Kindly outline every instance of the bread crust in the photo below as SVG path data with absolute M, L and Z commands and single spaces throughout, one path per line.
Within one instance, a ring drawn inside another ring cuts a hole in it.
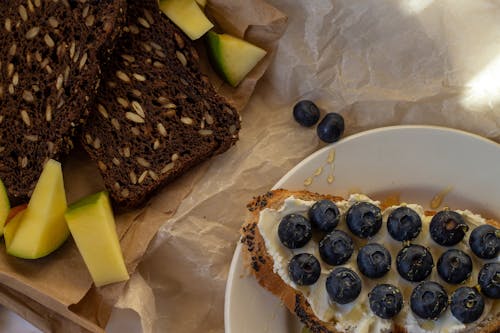
M 249 213 L 245 223 L 241 229 L 241 239 L 243 256 L 245 263 L 250 269 L 260 285 L 267 289 L 276 296 L 278 296 L 291 313 L 295 314 L 313 333 L 346 333 L 336 329 L 334 322 L 325 322 L 316 317 L 305 297 L 299 292 L 282 280 L 280 276 L 273 271 L 274 262 L 272 258 L 267 252 L 264 240 L 257 226 L 259 219 L 260 211 L 266 208 L 277 209 L 281 207 L 287 197 L 293 196 L 303 200 L 316 200 L 327 199 L 337 202 L 345 199 L 338 196 L 310 192 L 305 190 L 299 191 L 291 191 L 283 189 L 277 189 L 256 197 L 246 205 Z M 497 314 L 494 318 L 489 318 L 471 329 L 465 329 L 462 333 L 474 332 L 481 333 L 500 333 L 500 315 Z M 404 327 L 394 324 L 389 332 L 394 333 L 411 333 Z M 488 223 L 498 228 L 500 224 L 498 221 L 490 219 Z M 436 211 L 425 211 L 426 216 L 433 216 Z

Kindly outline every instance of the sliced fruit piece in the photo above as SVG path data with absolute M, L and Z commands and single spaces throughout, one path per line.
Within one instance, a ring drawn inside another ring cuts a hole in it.
M 5 222 L 8 216 L 10 209 L 10 204 L 7 193 L 6 189 L 2 181 L 0 179 L 0 237 L 3 233 L 3 230 Z
M 8 216 L 5 222 L 3 230 L 3 234 L 6 246 L 9 247 L 14 234 L 18 227 L 25 210 L 26 210 L 28 204 L 22 204 L 11 208 Z
M 266 51 L 246 41 L 228 34 L 219 34 L 212 31 L 207 33 L 208 49 L 209 55 L 213 65 L 219 74 L 232 86 L 236 87 L 241 81 L 258 63 L 266 54 Z
M 129 276 L 125 265 L 116 230 L 115 221 L 107 192 L 100 192 L 87 197 L 69 206 L 65 216 L 66 220 L 72 235 L 96 286 L 99 287 L 108 284 L 128 280 Z
M 4 238 L 6 246 L 8 249 L 10 247 L 12 239 L 17 230 L 24 215 L 25 211 L 25 209 L 22 210 L 17 212 L 12 218 L 7 221 L 4 227 Z
M 11 208 L 6 219 L 4 227 L 16 216 L 27 208 L 27 204 L 22 204 Z
M 9 213 L 4 225 L 3 232 L 4 240 L 7 248 L 9 246 L 14 234 L 18 227 L 21 219 L 27 207 L 27 204 L 23 204 L 14 207 L 10 209 Z
M 207 0 L 195 0 L 198 5 L 202 8 L 204 8 L 206 6 Z
M 47 255 L 61 246 L 69 235 L 69 231 L 64 219 L 64 213 L 67 207 L 61 164 L 54 160 L 49 160 L 45 165 L 33 193 L 28 205 L 22 217 L 19 221 L 16 230 L 13 231 L 7 246 L 7 252 L 14 256 L 27 259 L 36 259 Z M 9 225 L 13 223 L 12 220 Z
M 203 35 L 214 26 L 205 15 L 200 7 L 195 0 L 159 0 L 159 6 L 160 10 L 182 30 L 187 36 L 193 40 L 199 39 Z

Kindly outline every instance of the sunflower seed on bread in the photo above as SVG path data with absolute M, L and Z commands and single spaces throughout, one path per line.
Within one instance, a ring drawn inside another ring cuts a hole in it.
M 105 0 L 101 1 L 85 0 L 3 0 L 0 4 L 0 177 L 6 185 L 11 200 L 17 201 L 26 200 L 30 195 L 46 161 L 65 154 L 73 147 L 72 137 L 76 129 L 85 118 L 88 112 L 87 108 L 93 97 L 99 83 L 100 73 L 100 59 L 111 47 L 113 41 L 120 31 L 119 27 L 125 18 L 126 0 Z
M 105 183 L 115 204 L 130 207 L 137 206 L 163 185 L 175 179 L 186 170 L 216 154 L 224 152 L 237 141 L 240 124 L 238 112 L 219 95 L 200 71 L 197 53 L 191 41 L 160 11 L 156 0 L 133 0 L 128 2 L 128 12 L 127 21 L 110 60 L 103 74 L 103 81 L 97 95 L 97 101 L 82 132 L 81 140 L 86 150 L 99 167 Z

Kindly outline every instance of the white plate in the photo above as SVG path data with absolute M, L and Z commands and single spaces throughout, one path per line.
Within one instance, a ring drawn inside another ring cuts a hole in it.
M 455 130 L 436 127 L 420 126 L 397 126 L 373 130 L 348 137 L 335 144 L 326 147 L 311 155 L 286 174 L 274 187 L 295 190 L 306 189 L 322 193 L 338 194 L 344 196 L 353 191 L 360 191 L 380 200 L 391 194 L 400 194 L 401 200 L 420 204 L 427 208 L 433 196 L 452 185 L 452 190 L 445 197 L 443 204 L 451 207 L 468 208 L 485 216 L 500 218 L 500 145 L 475 135 Z M 300 324 L 284 307 L 277 298 L 259 286 L 253 277 L 249 275 L 241 260 L 241 247 L 238 243 L 232 262 L 226 287 L 225 310 L 225 333 L 294 333 L 300 331 Z M 327 164 L 320 176 L 316 177 L 310 186 L 304 186 L 304 180 L 313 175 L 317 168 L 325 165 L 329 154 L 333 148 L 335 152 L 334 184 L 328 184 L 327 180 L 329 164 Z

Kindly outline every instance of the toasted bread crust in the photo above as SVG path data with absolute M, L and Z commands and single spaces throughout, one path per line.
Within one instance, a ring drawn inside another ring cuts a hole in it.
M 294 314 L 314 333 L 346 333 L 335 329 L 335 322 L 325 322 L 316 317 L 305 297 L 299 292 L 283 281 L 280 276 L 273 271 L 274 262 L 272 258 L 267 252 L 263 238 L 257 226 L 259 219 L 260 211 L 266 208 L 277 209 L 283 205 L 285 199 L 291 196 L 305 200 L 316 200 L 326 199 L 334 201 L 345 200 L 342 197 L 305 191 L 290 191 L 283 189 L 277 189 L 256 197 L 246 206 L 250 213 L 241 230 L 241 242 L 243 246 L 243 255 L 245 262 L 251 270 L 259 284 L 280 298 L 289 311 Z M 499 315 L 463 332 L 491 333 L 500 332 L 500 316 Z M 390 333 L 410 333 L 405 328 L 395 324 L 391 329 Z M 500 223 L 494 220 L 486 221 L 498 228 Z M 430 216 L 434 215 L 435 211 L 425 211 L 426 215 Z

